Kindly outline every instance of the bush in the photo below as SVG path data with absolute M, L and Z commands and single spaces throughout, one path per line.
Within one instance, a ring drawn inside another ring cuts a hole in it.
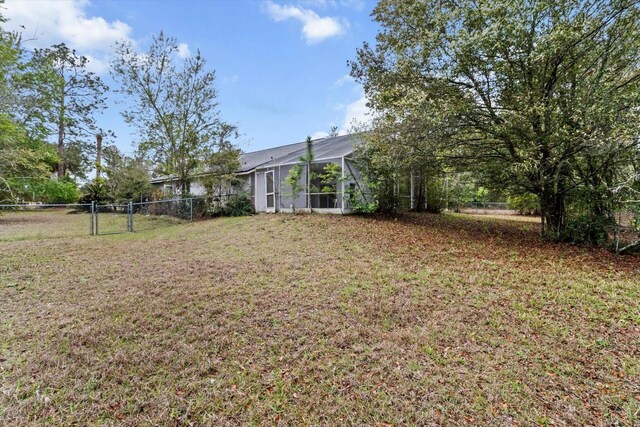
M 95 202 L 99 204 L 109 203 L 113 203 L 113 198 L 109 194 L 109 190 L 106 184 L 105 180 L 101 178 L 85 184 L 82 188 L 82 196 L 79 201 L 82 203 L 88 203 Z
M 525 215 L 540 215 L 540 206 L 538 197 L 536 195 L 529 193 L 525 194 L 515 195 L 508 197 L 507 203 L 509 209 L 518 211 L 518 213 Z
M 378 208 L 377 203 L 373 201 L 366 201 L 363 199 L 358 198 L 354 198 L 350 202 L 351 212 L 358 214 L 371 214 L 376 212 Z
M 211 199 L 194 199 L 194 212 L 197 211 L 200 217 L 200 212 L 202 212 L 204 217 L 229 216 L 233 217 L 250 215 L 254 213 L 253 206 L 248 196 L 243 193 L 238 194 L 232 194 L 225 197 L 221 197 L 215 196 Z
M 77 185 L 74 181 L 68 178 L 64 178 L 59 180 L 49 180 L 39 185 L 36 191 L 39 195 L 39 197 L 44 203 L 61 204 L 65 204 L 76 203 L 80 195 Z
M 222 209 L 222 215 L 235 217 L 240 216 L 244 216 L 253 214 L 254 210 L 249 197 L 245 194 L 231 194 L 227 199 Z
M 561 237 L 561 240 L 572 243 L 602 246 L 608 242 L 609 238 L 608 230 L 615 226 L 615 221 L 611 218 L 605 218 L 587 214 L 575 216 L 567 219 L 566 227 L 564 233 Z

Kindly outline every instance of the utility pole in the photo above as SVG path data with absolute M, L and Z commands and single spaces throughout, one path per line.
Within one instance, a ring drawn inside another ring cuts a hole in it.
M 96 162 L 96 181 L 100 178 L 101 172 L 101 167 L 102 145 L 102 135 L 97 133 L 96 138 L 97 157 Z

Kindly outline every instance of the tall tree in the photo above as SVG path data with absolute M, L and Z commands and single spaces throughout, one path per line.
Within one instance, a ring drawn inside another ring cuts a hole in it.
M 20 71 L 22 52 L 19 35 L 14 33 L 9 32 L 0 27 L 0 112 L 7 114 L 11 111 L 16 104 L 16 91 L 14 87 L 14 78 Z M 8 20 L 0 14 L 0 26 Z
M 13 201 L 24 196 L 27 188 L 32 184 L 41 182 L 47 179 L 52 164 L 57 161 L 56 155 L 44 141 L 35 135 L 30 136 L 28 131 L 21 119 L 29 108 L 26 95 L 28 87 L 25 77 L 27 68 L 24 59 L 24 50 L 21 44 L 21 36 L 16 33 L 5 31 L 2 25 L 7 21 L 0 13 L 0 202 Z
M 50 150 L 48 145 L 42 142 L 29 139 L 26 135 L 24 129 L 12 121 L 7 115 L 0 113 L 0 202 L 13 202 L 20 196 L 24 196 L 21 192 L 25 189 L 26 185 L 47 180 L 50 171 L 51 163 L 57 160 L 55 153 Z
M 182 60 L 178 57 L 178 44 L 176 39 L 161 34 L 154 36 L 149 51 L 140 55 L 129 41 L 117 43 L 115 57 L 111 64 L 111 74 L 119 84 L 119 91 L 133 101 L 122 115 L 126 122 L 137 127 L 140 136 L 139 149 L 154 161 L 158 173 L 177 177 L 179 189 L 183 194 L 188 193 L 195 173 L 202 167 L 203 163 L 216 149 L 218 140 L 215 136 L 226 130 L 219 115 L 214 71 L 207 70 L 206 61 L 199 53 Z
M 240 149 L 234 146 L 232 140 L 238 138 L 238 131 L 236 126 L 226 123 L 222 123 L 218 133 L 216 150 L 212 152 L 204 159 L 202 172 L 203 178 L 201 179 L 208 193 L 213 196 L 228 196 L 240 188 L 242 181 L 235 172 L 240 168 Z
M 310 136 L 307 136 L 305 143 L 306 143 L 306 151 L 304 155 L 300 157 L 300 161 L 304 162 L 306 166 L 306 185 L 307 203 L 307 207 L 311 212 L 311 194 L 312 188 L 311 184 L 312 178 L 312 163 L 314 159 L 313 150 L 313 144 Z
M 105 107 L 105 94 L 109 89 L 95 73 L 88 71 L 87 66 L 89 60 L 64 44 L 57 44 L 50 48 L 34 50 L 32 61 L 39 73 L 48 71 L 50 79 L 42 81 L 38 88 L 39 95 L 48 99 L 50 103 L 41 107 L 41 114 L 46 117 L 51 132 L 56 135 L 56 149 L 59 159 L 56 171 L 60 179 L 68 172 L 83 178 L 91 164 L 95 135 L 98 131 L 94 115 Z
M 562 2 L 547 0 L 428 0 L 417 2 L 409 0 L 382 0 L 372 13 L 381 27 L 375 47 L 365 44 L 358 52 L 357 61 L 351 63 L 353 76 L 363 84 L 371 105 L 386 116 L 406 144 L 418 153 L 434 152 L 452 167 L 470 170 L 481 166 L 485 177 L 496 185 L 519 192 L 537 194 L 541 207 L 543 232 L 553 238 L 562 238 L 567 230 L 567 216 L 578 216 L 578 209 L 567 210 L 567 205 L 590 192 L 597 197 L 583 207 L 600 218 L 609 215 L 607 203 L 602 202 L 607 188 L 615 179 L 617 165 L 626 160 L 639 142 L 637 125 L 640 112 L 640 13 L 637 0 L 573 0 Z
M 137 201 L 141 201 L 150 197 L 153 189 L 150 179 L 148 165 L 142 157 L 129 157 L 120 152 L 116 146 L 111 145 L 104 148 L 103 153 L 103 157 L 105 162 L 104 171 L 106 178 L 103 180 L 111 199 L 117 202 L 122 202 L 130 200 Z M 97 181 L 102 180 L 99 177 Z

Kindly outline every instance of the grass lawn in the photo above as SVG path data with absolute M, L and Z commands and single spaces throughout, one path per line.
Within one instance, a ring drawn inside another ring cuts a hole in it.
M 605 251 L 539 242 L 536 224 L 465 216 L 406 215 L 395 219 L 327 216 L 263 215 L 244 218 L 229 218 L 119 235 L 0 241 L 0 425 L 159 425 L 317 424 L 368 425 L 640 425 L 640 257 L 617 257 Z
M 89 236 L 91 230 L 90 215 L 87 211 L 79 212 L 69 208 L 54 208 L 50 209 L 42 209 L 11 211 L 0 211 L 0 242 L 4 241 L 46 239 L 68 237 Z M 121 212 L 104 212 L 102 209 L 98 216 L 98 234 L 117 234 L 127 232 L 128 214 Z M 166 216 L 146 215 L 135 213 L 133 217 L 135 231 L 142 231 L 171 225 L 175 225 L 185 222 L 174 217 Z

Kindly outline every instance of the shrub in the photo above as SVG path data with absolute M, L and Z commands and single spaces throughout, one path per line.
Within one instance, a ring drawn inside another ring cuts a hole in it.
M 608 230 L 615 226 L 615 221 L 611 218 L 602 217 L 589 214 L 584 214 L 571 217 L 567 219 L 565 231 L 560 240 L 572 243 L 581 244 L 588 244 L 602 246 L 608 242 L 609 238 Z
M 525 215 L 540 215 L 540 207 L 538 198 L 535 194 L 527 193 L 525 194 L 521 194 L 509 196 L 507 202 L 509 209 L 518 211 L 518 213 Z
M 113 202 L 113 198 L 110 196 L 108 187 L 107 186 L 105 180 L 101 178 L 90 182 L 86 184 L 82 187 L 82 195 L 79 199 L 80 203 L 88 203 L 95 202 L 99 204 L 109 203 Z
M 244 216 L 252 214 L 254 213 L 253 207 L 249 198 L 246 194 L 231 194 L 227 199 L 223 207 L 222 211 L 222 215 L 235 217 L 240 216 Z
M 68 178 L 64 178 L 59 180 L 49 180 L 39 185 L 38 184 L 37 193 L 41 196 L 39 197 L 44 203 L 61 204 L 68 204 L 77 202 L 80 195 L 77 185 L 74 181 Z

